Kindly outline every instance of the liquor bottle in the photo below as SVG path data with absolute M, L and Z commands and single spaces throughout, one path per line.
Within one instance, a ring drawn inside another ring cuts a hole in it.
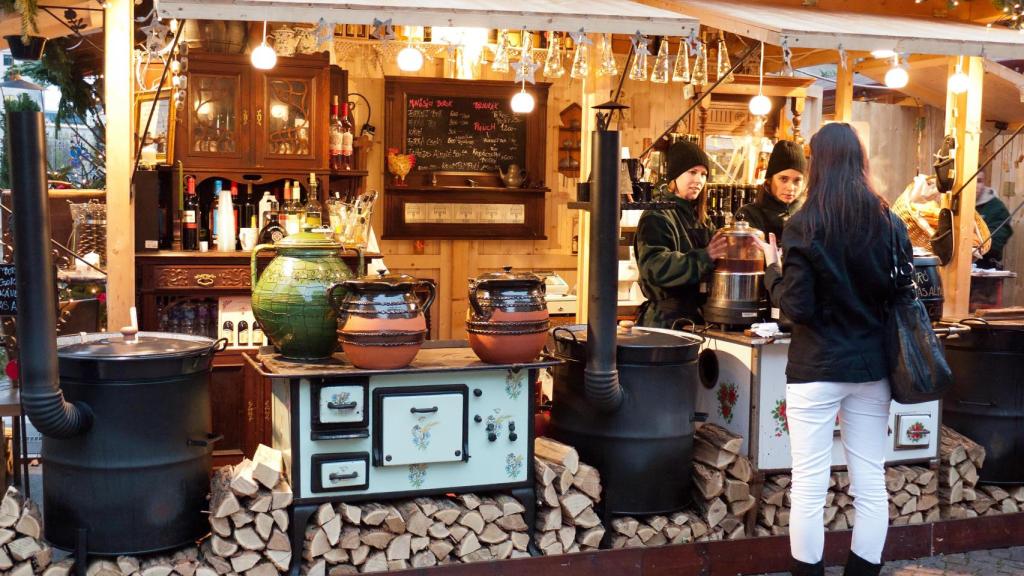
M 305 218 L 305 222 L 306 226 L 312 229 L 321 227 L 322 223 L 322 215 L 321 206 L 318 200 L 318 188 L 315 173 L 311 172 L 309 178 L 309 191 L 307 201 L 304 206 Z
M 351 161 L 353 153 L 353 127 L 348 117 L 348 102 L 342 103 L 341 111 L 340 124 L 342 132 L 341 139 L 341 144 L 342 170 L 352 170 Z
M 293 194 L 290 180 L 285 180 L 283 198 L 279 210 L 279 218 L 281 226 L 285 228 L 287 234 L 294 234 L 291 221 L 294 211 L 292 204 L 292 200 Z
M 237 182 L 232 181 L 230 190 L 231 202 L 231 206 L 233 214 L 235 243 L 234 250 L 241 250 L 240 242 L 238 239 L 238 230 L 245 225 L 243 220 L 241 218 L 241 204 L 239 200 L 239 192 Z
M 279 204 L 274 194 L 270 191 L 265 191 L 259 202 L 257 218 L 256 223 L 252 226 L 259 230 L 269 222 L 269 213 L 276 213 L 279 209 Z
M 209 241 L 212 243 L 217 243 L 219 230 L 219 205 L 222 188 L 222 184 L 220 180 L 215 180 L 213 195 L 209 206 L 208 213 L 209 220 L 208 224 L 209 230 Z
M 235 342 L 234 326 L 231 320 L 226 320 L 222 326 L 222 332 L 221 337 L 227 339 L 228 343 L 228 346 L 232 346 Z
M 302 200 L 302 189 L 298 179 L 292 182 L 292 196 L 293 200 L 292 205 L 293 215 L 292 224 L 296 231 L 295 233 L 302 232 L 305 226 L 305 206 Z M 289 231 L 290 235 L 293 232 Z
M 253 346 L 260 346 L 264 344 L 264 334 L 260 325 L 259 322 L 254 320 L 252 324 L 252 336 L 251 341 Z
M 332 171 L 336 171 L 343 170 L 343 151 L 344 129 L 342 123 L 339 117 L 338 95 L 334 95 L 332 104 L 329 133 L 329 166 Z
M 184 250 L 194 251 L 199 249 L 199 243 L 198 216 L 200 211 L 199 200 L 195 188 L 195 178 L 191 176 L 187 178 L 187 192 L 184 203 L 183 210 L 182 246 Z
M 247 321 L 243 319 L 239 321 L 237 328 L 237 342 L 238 346 L 249 346 L 249 327 Z
M 285 237 L 287 233 L 286 229 L 280 224 L 278 217 L 279 211 L 268 211 L 269 221 L 264 225 L 260 231 L 258 241 L 261 244 L 273 244 Z

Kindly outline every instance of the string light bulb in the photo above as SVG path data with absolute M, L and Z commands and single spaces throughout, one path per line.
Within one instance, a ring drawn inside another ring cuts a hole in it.
M 511 100 L 511 108 L 514 113 L 521 114 L 529 113 L 533 111 L 535 104 L 533 96 L 525 90 L 525 81 L 524 85 L 520 92 L 516 93 Z
M 760 48 L 759 83 L 758 90 L 758 94 L 751 99 L 748 106 L 750 113 L 755 116 L 765 116 L 770 113 L 772 106 L 771 100 L 763 94 L 763 75 L 764 53 L 764 45 L 762 41 Z
M 396 62 L 400 70 L 407 72 L 417 72 L 422 69 L 424 61 L 423 53 L 418 49 L 412 45 L 411 40 L 409 44 L 397 53 Z
M 949 77 L 947 85 L 949 91 L 954 94 L 963 94 L 969 89 L 970 81 L 969 77 L 962 71 L 962 55 L 956 65 L 954 74 Z
M 258 69 L 265 70 L 273 69 L 276 65 L 277 57 L 276 53 L 273 48 L 267 44 L 266 37 L 267 22 L 263 21 L 263 30 L 262 41 L 260 45 L 253 49 L 251 56 L 251 62 L 254 67 Z
M 898 55 L 893 55 L 893 66 L 885 73 L 884 82 L 887 87 L 895 89 L 900 89 L 905 87 L 909 81 L 909 77 L 908 73 L 904 68 L 900 66 Z

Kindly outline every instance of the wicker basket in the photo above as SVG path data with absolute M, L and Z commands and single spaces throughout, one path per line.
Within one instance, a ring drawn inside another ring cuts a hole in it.
M 931 238 L 938 223 L 926 216 L 909 201 L 909 187 L 893 202 L 890 209 L 903 220 L 907 227 L 910 240 L 913 246 L 931 251 Z M 982 239 L 986 239 L 986 246 L 980 253 L 985 253 L 990 246 L 990 233 L 987 225 L 981 216 L 975 211 L 975 228 L 972 246 L 976 248 L 980 246 Z

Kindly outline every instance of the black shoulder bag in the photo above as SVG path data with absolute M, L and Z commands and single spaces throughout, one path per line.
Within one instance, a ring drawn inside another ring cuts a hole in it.
M 909 259 L 903 253 L 895 232 L 895 224 L 890 215 L 892 267 L 891 275 L 893 282 L 894 292 L 887 314 L 885 332 L 889 369 L 889 377 L 892 399 L 902 404 L 922 403 L 940 399 L 952 384 L 952 375 L 940 343 L 932 327 L 923 303 L 919 300 L 913 278 L 906 268 Z

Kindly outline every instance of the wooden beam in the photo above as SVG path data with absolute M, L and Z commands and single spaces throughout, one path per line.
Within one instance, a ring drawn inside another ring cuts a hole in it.
M 131 181 L 134 159 L 133 102 L 134 87 L 132 58 L 134 10 L 133 0 L 109 0 L 106 4 L 104 46 L 104 106 L 108 113 L 106 117 L 106 149 L 107 223 L 109 232 L 107 242 L 107 297 L 108 329 L 115 330 L 130 324 L 129 310 L 135 303 L 134 232 Z
M 837 122 L 850 122 L 852 118 L 854 75 L 853 63 L 847 54 L 844 62 L 840 61 L 837 65 L 836 76 L 835 101 L 835 110 L 833 119 Z
M 970 79 L 970 88 L 963 94 L 947 93 L 945 132 L 955 136 L 957 144 L 955 191 L 977 170 L 981 144 L 982 98 L 984 75 L 983 59 L 975 57 L 963 58 L 963 71 Z M 972 180 L 959 195 L 959 211 L 954 214 L 955 243 L 953 258 L 949 264 L 941 268 L 941 273 L 944 290 L 944 317 L 960 319 L 968 316 L 971 278 L 972 251 L 975 223 L 976 182 Z M 949 57 L 948 76 L 954 73 L 957 61 L 957 57 Z

